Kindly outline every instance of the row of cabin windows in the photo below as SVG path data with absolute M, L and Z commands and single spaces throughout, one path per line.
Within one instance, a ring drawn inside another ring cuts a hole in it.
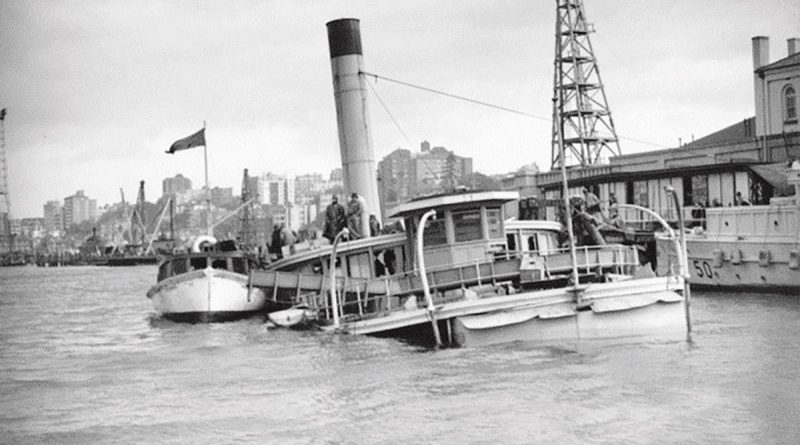
M 480 208 L 463 211 L 453 211 L 451 215 L 455 242 L 463 242 L 474 241 L 483 239 L 483 228 Z M 436 213 L 436 219 L 428 220 L 423 236 L 424 246 L 430 246 L 442 245 L 448 243 L 445 217 L 445 213 L 440 211 Z M 501 208 L 486 208 L 486 217 L 487 230 L 489 239 L 503 239 L 502 231 Z
M 170 276 L 179 275 L 194 270 L 201 270 L 206 268 L 211 260 L 210 266 L 215 269 L 227 270 L 242 274 L 248 274 L 247 259 L 238 257 L 218 258 L 211 258 L 200 256 L 196 257 L 186 257 L 176 258 L 163 263 L 159 270 L 159 280 L 166 278 Z

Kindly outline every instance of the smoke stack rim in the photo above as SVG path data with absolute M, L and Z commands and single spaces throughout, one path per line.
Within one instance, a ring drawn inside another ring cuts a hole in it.
M 360 23 L 359 19 L 349 18 L 343 18 L 331 21 L 326 24 L 328 32 L 329 49 L 331 59 L 341 56 L 350 55 L 362 55 L 362 47 L 360 33 Z

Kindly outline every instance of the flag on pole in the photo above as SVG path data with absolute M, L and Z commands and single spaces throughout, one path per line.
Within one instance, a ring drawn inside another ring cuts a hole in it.
M 0 110 L 0 121 L 4 120 L 6 115 L 6 108 L 2 108 L 4 109 Z
M 204 146 L 206 145 L 204 132 L 206 128 L 204 128 L 199 131 L 185 138 L 179 140 L 173 143 L 170 148 L 166 153 L 173 154 L 177 151 L 192 148 L 198 146 Z

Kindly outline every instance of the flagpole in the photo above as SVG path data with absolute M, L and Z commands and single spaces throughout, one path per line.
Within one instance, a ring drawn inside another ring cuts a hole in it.
M 213 231 L 211 223 L 211 198 L 208 175 L 207 143 L 207 140 L 205 136 L 206 124 L 206 120 L 203 123 L 204 145 L 204 156 L 205 178 L 206 195 L 207 211 L 206 221 L 207 225 L 207 236 L 213 236 Z

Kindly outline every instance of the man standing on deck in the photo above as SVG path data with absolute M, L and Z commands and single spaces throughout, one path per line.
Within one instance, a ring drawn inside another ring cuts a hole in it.
M 327 207 L 325 213 L 325 221 L 323 231 L 323 236 L 332 244 L 336 236 L 346 225 L 346 215 L 344 207 L 338 203 L 338 195 L 333 195 L 330 203 Z
M 352 193 L 350 201 L 348 202 L 347 213 L 347 224 L 350 234 L 350 239 L 356 239 L 362 237 L 363 234 L 362 229 L 362 224 L 361 219 L 363 210 L 357 193 Z

